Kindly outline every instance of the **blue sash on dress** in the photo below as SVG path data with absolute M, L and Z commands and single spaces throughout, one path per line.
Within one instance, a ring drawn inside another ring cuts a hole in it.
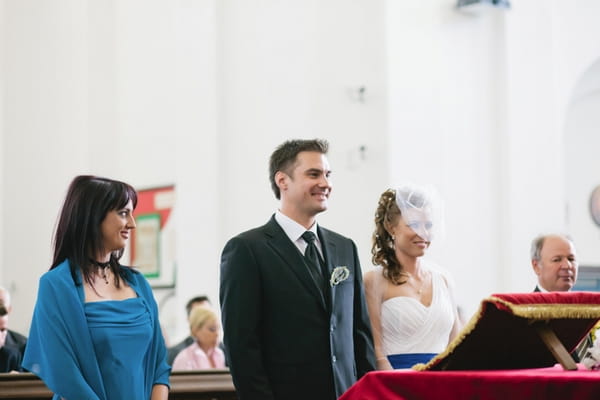
M 406 354 L 400 354 L 388 355 L 387 357 L 389 361 L 394 369 L 403 369 L 410 368 L 414 365 L 420 363 L 426 363 L 430 361 L 433 357 L 437 355 L 436 353 L 408 353 Z

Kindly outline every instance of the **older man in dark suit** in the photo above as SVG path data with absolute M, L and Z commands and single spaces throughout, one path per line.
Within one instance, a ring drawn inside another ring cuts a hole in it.
M 351 240 L 318 225 L 315 216 L 326 209 L 331 189 L 329 162 L 326 157 L 328 143 L 321 140 L 291 140 L 280 145 L 271 156 L 270 165 L 271 184 L 277 198 L 281 200 L 280 208 L 264 226 L 239 234 L 227 243 L 222 253 L 220 294 L 225 344 L 231 373 L 240 400 L 307 400 L 332 400 L 338 397 L 360 377 L 375 366 L 372 338 L 365 303 L 361 272 L 356 247 Z
M 555 234 L 546 234 L 537 236 L 532 242 L 531 249 L 531 263 L 534 271 L 538 278 L 538 282 L 534 290 L 536 292 L 570 291 L 576 283 L 578 270 L 578 265 L 576 252 L 574 244 L 571 238 L 567 235 Z M 572 352 L 571 355 L 576 362 L 581 361 L 585 355 L 588 348 L 593 344 L 590 335 L 587 335 Z

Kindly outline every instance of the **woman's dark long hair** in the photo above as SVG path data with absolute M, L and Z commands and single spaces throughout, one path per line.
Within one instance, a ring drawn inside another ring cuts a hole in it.
M 134 188 L 126 183 L 106 178 L 88 175 L 82 175 L 74 178 L 69 187 L 58 221 L 54 238 L 54 255 L 50 271 L 67 259 L 70 263 L 71 271 L 74 281 L 78 283 L 75 272 L 77 268 L 81 269 L 84 280 L 93 287 L 92 278 L 93 268 L 90 262 L 90 258 L 95 258 L 97 254 L 105 252 L 100 226 L 109 211 L 123 209 L 131 199 L 134 209 L 137 204 L 137 194 Z M 125 280 L 125 273 L 118 260 L 123 256 L 124 249 L 111 252 L 110 261 L 110 267 L 115 277 L 115 284 L 119 287 L 119 277 Z

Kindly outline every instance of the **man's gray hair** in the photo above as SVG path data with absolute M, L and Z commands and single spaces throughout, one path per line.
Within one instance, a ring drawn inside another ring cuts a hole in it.
M 530 251 L 531 259 L 532 260 L 540 261 L 542 247 L 546 238 L 555 236 L 563 238 L 567 240 L 572 243 L 574 243 L 572 239 L 569 235 L 565 234 L 541 234 L 534 238 L 532 242 Z

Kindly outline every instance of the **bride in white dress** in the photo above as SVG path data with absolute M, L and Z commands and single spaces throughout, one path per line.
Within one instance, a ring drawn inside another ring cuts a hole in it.
M 440 226 L 441 219 L 432 205 L 433 194 L 416 186 L 407 186 L 392 190 L 387 190 L 381 195 L 375 217 L 376 228 L 373 236 L 372 259 L 376 267 L 365 274 L 364 279 L 367 304 L 371 321 L 378 369 L 409 368 L 416 363 L 425 363 L 445 349 L 461 328 L 448 277 L 435 265 L 422 259 L 431 242 L 433 231 Z

